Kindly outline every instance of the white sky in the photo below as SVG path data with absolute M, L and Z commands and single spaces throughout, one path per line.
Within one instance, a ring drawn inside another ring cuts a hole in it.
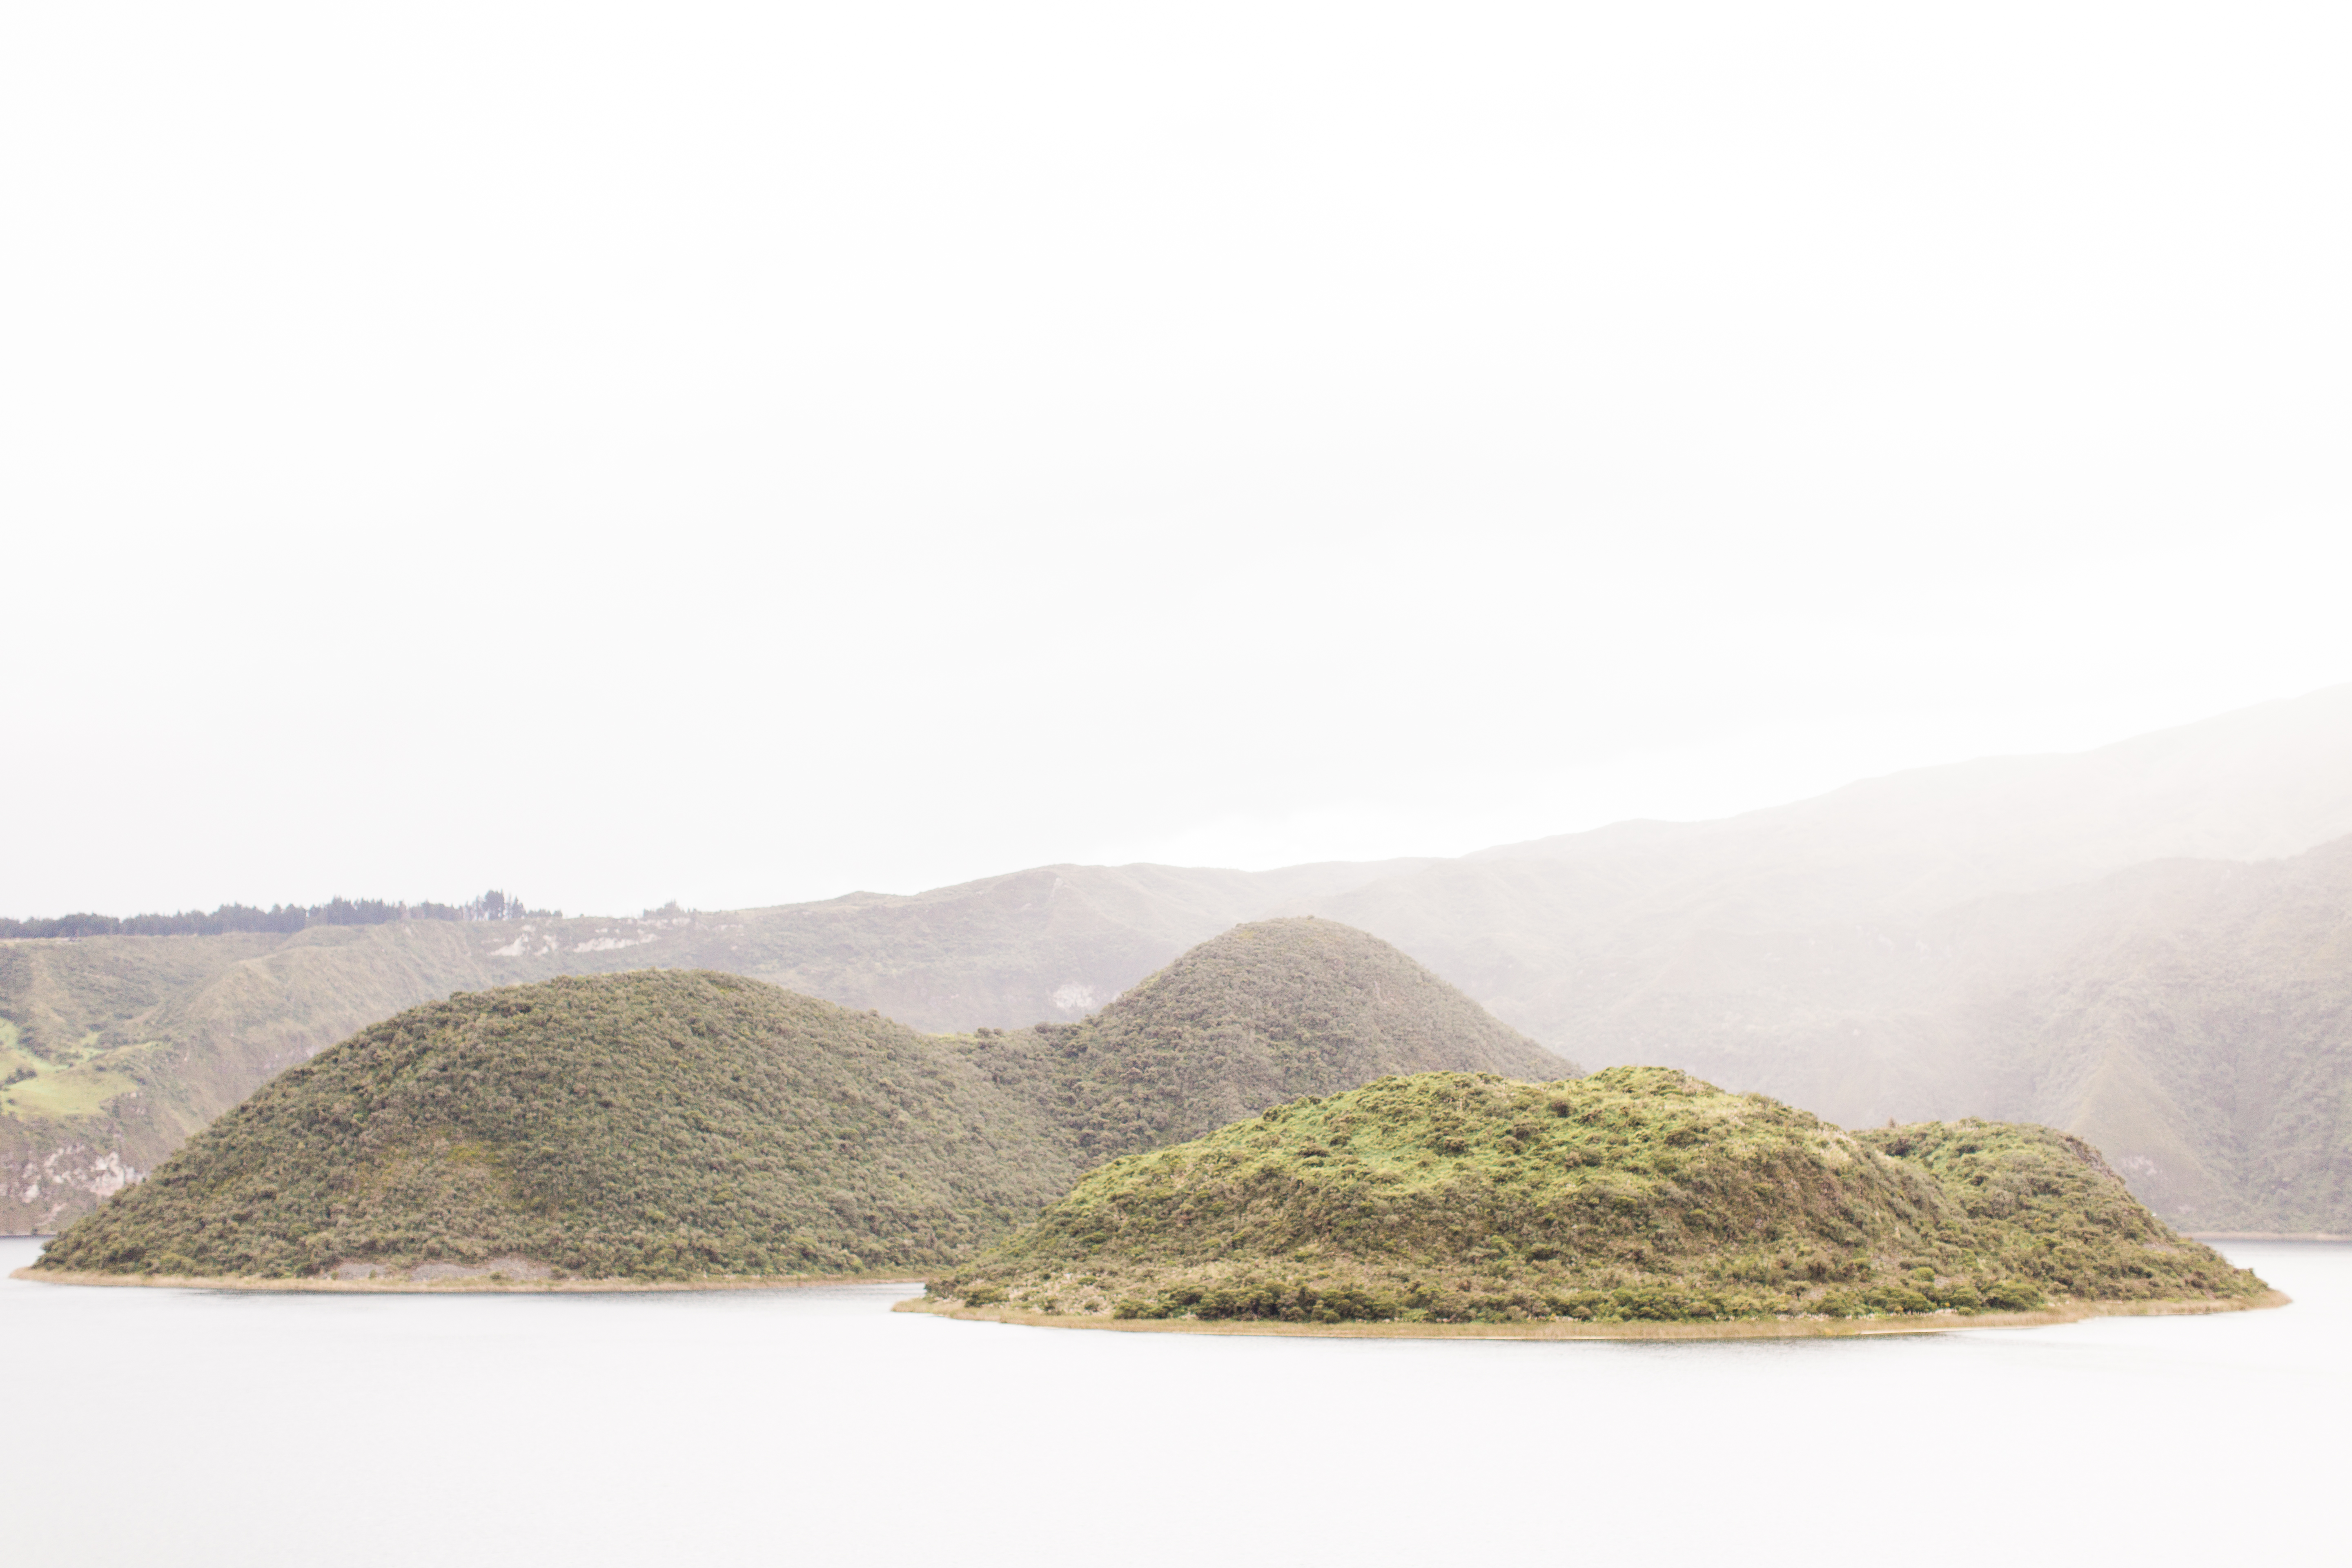
M 14 752 L 0 773 L 0 914 L 367 896 L 453 899 L 495 884 L 572 910 L 739 905 L 929 886 L 1056 859 L 1248 865 L 1465 850 L 1633 816 L 1717 816 L 1918 763 L 2084 745 L 2352 678 L 2344 594 L 2352 558 L 2352 109 L 2339 7 L 1737 5 L 499 5 L 13 6 L 0 12 L 0 574 Z

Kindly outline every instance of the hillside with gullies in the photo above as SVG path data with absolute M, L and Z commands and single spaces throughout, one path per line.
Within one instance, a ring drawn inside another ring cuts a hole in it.
M 2093 1142 L 2158 1213 L 2199 1231 L 2352 1232 L 2352 684 L 2071 754 L 1990 758 L 1864 780 L 1818 797 L 1713 822 L 1637 822 L 1486 850 L 1318 898 L 1310 907 L 1391 941 L 1552 1048 L 1592 1065 L 1665 1061 L 1722 1085 L 1771 1094 L 1849 1126 L 1969 1117 L 2051 1124 Z
M 1034 1225 L 929 1288 L 940 1303 L 1076 1318 L 1451 1322 L 1565 1319 L 1622 1322 L 2020 1311 L 2091 1303 L 2217 1308 L 2259 1304 L 2263 1282 L 2155 1220 L 2087 1145 L 2045 1128 L 1962 1121 L 1853 1134 L 1762 1096 L 1729 1094 L 1671 1068 L 1614 1068 L 1572 1082 L 1523 1082 L 1484 1074 L 1440 1073 L 1389 1078 L 1340 1095 L 1303 1098 L 1181 1145 L 1121 1159 L 1091 1173 Z
M 2352 1232 L 2352 837 L 2259 863 L 2162 859 L 2066 888 L 1989 897 L 1917 919 L 1884 918 L 1777 931 L 1723 921 L 1596 952 L 1563 963 L 1549 1041 L 1582 1059 L 1666 1061 L 1727 1087 L 1766 1092 L 1850 1126 L 1971 1117 L 2055 1125 L 2097 1146 L 2140 1199 L 2174 1224 L 2203 1232 Z
M 116 1194 L 51 1243 L 37 1267 L 44 1270 L 268 1279 L 415 1277 L 466 1271 L 656 1280 L 908 1269 L 950 1261 L 1036 1212 L 1073 1174 L 1035 1109 L 903 1025 L 715 972 L 639 972 L 466 994 L 402 1013 L 278 1077 L 188 1142 L 150 1179 Z

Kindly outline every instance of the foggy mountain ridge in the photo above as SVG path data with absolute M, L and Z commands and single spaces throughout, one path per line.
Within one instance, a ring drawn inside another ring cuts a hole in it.
M 1717 820 L 1689 823 L 1638 821 L 1478 851 L 1448 865 L 1532 859 L 1681 868 L 1710 875 L 1775 868 L 1803 872 L 1803 889 L 1838 879 L 1844 900 L 1891 909 L 1940 907 L 1977 894 L 2056 885 L 2146 860 L 2175 857 L 2224 859 L 2277 858 L 2352 832 L 2352 683 L 2075 752 L 1980 759 L 1870 778 L 1811 798 Z
M 938 1032 L 1082 1017 L 1197 942 L 1243 921 L 1291 913 L 1333 918 L 1391 942 L 1538 1042 L 1589 1065 L 1664 1062 L 1738 1089 L 1761 1089 L 1848 1125 L 1970 1114 L 2047 1121 L 2098 1144 L 2159 1211 L 2202 1228 L 2352 1229 L 2352 1187 L 2334 1163 L 2352 1073 L 2340 1006 L 2352 959 L 2337 931 L 2352 895 L 2352 685 L 2069 755 L 1993 759 L 1889 775 L 1783 806 L 1703 823 L 1633 822 L 1448 858 L 1311 865 L 1256 872 L 1150 866 L 1035 868 L 912 895 L 874 894 L 654 921 L 545 919 L 492 926 L 412 922 L 268 937 L 104 938 L 0 943 L 0 1013 L 13 1025 L 12 1065 L 37 1075 L 0 1092 L 0 1228 L 54 1224 L 124 1172 L 142 1170 L 269 1075 L 392 1012 L 440 994 L 556 974 L 675 964 L 731 970 Z

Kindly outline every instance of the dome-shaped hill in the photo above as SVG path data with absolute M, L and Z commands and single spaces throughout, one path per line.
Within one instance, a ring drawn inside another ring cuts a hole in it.
M 1396 948 L 1351 926 L 1308 917 L 1245 923 L 1195 947 L 1081 1024 L 1024 1030 L 1042 1046 L 1037 1069 L 1054 1113 L 1076 1141 L 1083 1163 L 1176 1142 L 1304 1094 L 1332 1094 L 1393 1074 L 1456 1069 L 1550 1078 L 1580 1070 L 1514 1030 Z
M 147 1181 L 118 1194 L 52 1242 L 37 1267 L 52 1270 L 273 1278 L 475 1270 L 650 1278 L 871 1271 L 943 1265 L 1022 1220 L 1066 1186 L 1073 1169 L 1033 1107 L 996 1087 L 952 1051 L 897 1024 L 730 974 L 645 971 L 462 994 L 395 1016 L 278 1078 L 186 1145 Z
M 1191 1142 L 1120 1160 L 1092 1173 L 1035 1225 L 931 1288 L 941 1300 L 1068 1314 L 1303 1320 L 1696 1319 L 2032 1309 L 2055 1300 L 2252 1302 L 2262 1283 L 2155 1220 L 2085 1145 L 2045 1128 L 1973 1122 L 1856 1136 L 1761 1096 L 1728 1094 L 1670 1068 L 1617 1068 L 1575 1081 L 1532 1083 L 1455 1072 L 1387 1079 L 1349 1093 L 1295 1101 Z

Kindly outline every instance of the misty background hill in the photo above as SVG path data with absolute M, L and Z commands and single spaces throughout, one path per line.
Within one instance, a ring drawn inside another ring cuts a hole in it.
M 1969 1114 L 2043 1121 L 2092 1141 L 2168 1218 L 2202 1229 L 2352 1230 L 2352 1052 L 2345 1007 L 2352 965 L 2352 687 L 2339 687 L 2073 755 L 1998 758 L 1871 779 L 1811 800 L 1710 823 L 1634 822 L 1448 858 L 1316 865 L 1258 873 L 1150 866 L 1039 868 L 909 896 L 868 893 L 770 909 L 499 922 L 402 921 L 296 932 L 0 942 L 0 1078 L 24 1075 L 0 1093 L 0 1226 L 48 1226 L 143 1170 L 274 1073 L 381 1017 L 460 989 L 658 965 L 737 972 L 937 1033 L 1084 1018 L 1191 946 L 1245 921 L 1319 914 L 1383 937 L 1543 1046 L 1592 1068 L 1636 1062 L 1678 1066 L 1731 1089 L 1765 1090 L 1849 1126 Z

